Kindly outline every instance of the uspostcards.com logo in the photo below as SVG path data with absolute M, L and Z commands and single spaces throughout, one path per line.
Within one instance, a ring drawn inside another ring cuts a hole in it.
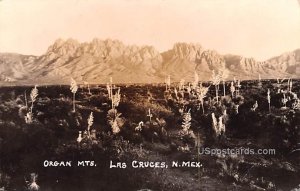
M 262 149 L 244 148 L 221 148 L 213 148 L 206 147 L 202 148 L 199 148 L 199 151 L 198 151 L 200 155 L 275 155 L 276 153 L 276 149 Z

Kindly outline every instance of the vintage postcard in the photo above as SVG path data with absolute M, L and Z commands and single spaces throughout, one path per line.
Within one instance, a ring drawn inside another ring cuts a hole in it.
M 226 191 L 300 191 L 300 0 L 0 0 L 0 191 Z

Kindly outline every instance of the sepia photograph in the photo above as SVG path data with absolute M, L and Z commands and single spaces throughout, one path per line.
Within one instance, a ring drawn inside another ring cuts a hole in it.
M 300 0 L 0 0 L 0 191 L 300 191 Z

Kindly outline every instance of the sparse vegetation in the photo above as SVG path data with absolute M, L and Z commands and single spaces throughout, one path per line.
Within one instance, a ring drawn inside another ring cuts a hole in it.
M 9 190 L 19 190 L 23 188 L 30 190 L 42 190 L 46 188 L 61 190 L 67 189 L 82 190 L 78 185 L 90 183 L 91 190 L 118 190 L 125 188 L 137 190 L 145 187 L 154 190 L 203 190 L 213 184 L 221 189 L 234 190 L 260 189 L 271 190 L 291 190 L 299 185 L 299 160 L 300 117 L 299 100 L 300 82 L 296 80 L 286 80 L 279 83 L 273 80 L 245 81 L 235 80 L 227 83 L 222 77 L 212 83 L 200 82 L 195 72 L 195 80 L 190 83 L 182 80 L 178 83 L 158 85 L 130 86 L 113 85 L 112 80 L 105 86 L 89 86 L 91 95 L 86 91 L 78 91 L 78 86 L 74 79 L 71 84 L 71 88 L 64 86 L 33 87 L 28 105 L 25 91 L 27 87 L 2 87 L 0 93 L 0 152 L 6 157 L 0 157 L 0 187 Z M 110 159 L 129 162 L 133 160 L 150 161 L 167 161 L 196 160 L 204 165 L 199 169 L 184 168 L 152 169 L 108 169 Z M 199 155 L 199 150 L 206 147 L 215 148 L 276 148 L 276 155 Z M 81 169 L 75 168 L 64 169 L 58 168 L 53 169 L 41 167 L 42 161 L 49 158 L 58 160 L 95 159 L 98 167 Z M 34 113 L 34 123 L 23 120 L 27 112 Z M 223 84 L 223 96 L 219 96 L 218 87 L 221 80 Z M 35 171 L 29 178 L 24 186 L 24 175 Z M 118 181 L 113 185 L 107 183 L 107 177 Z M 66 176 L 78 182 L 67 182 Z M 275 174 L 284 175 L 284 181 Z M 69 110 L 72 103 L 74 110 Z M 75 109 L 75 93 L 77 101 Z M 96 178 L 100 182 L 93 182 Z M 71 100 L 70 89 L 73 96 Z M 258 88 L 260 82 L 262 87 Z M 149 181 L 145 182 L 146 177 Z
M 71 82 L 70 89 L 73 94 L 73 112 L 77 111 L 76 110 L 75 105 L 75 99 L 76 93 L 78 89 L 78 86 L 76 82 L 73 78 L 71 78 Z

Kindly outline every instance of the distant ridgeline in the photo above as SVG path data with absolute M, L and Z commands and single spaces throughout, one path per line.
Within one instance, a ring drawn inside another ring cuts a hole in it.
M 95 39 L 90 42 L 79 43 L 78 41 L 72 39 L 64 40 L 59 39 L 52 45 L 48 49 L 46 53 L 40 56 L 24 55 L 13 53 L 0 53 L 0 84 L 8 84 L 12 85 L 21 84 L 68 84 L 71 77 L 79 82 L 100 83 L 107 83 L 112 76 L 115 83 L 160 83 L 165 81 L 166 77 L 170 75 L 172 82 L 178 82 L 182 79 L 188 81 L 193 79 L 195 70 L 199 75 L 199 79 L 203 81 L 210 80 L 213 71 L 217 71 L 224 68 L 229 69 L 229 80 L 235 77 L 242 80 L 249 79 L 257 79 L 259 75 L 264 79 L 279 78 L 287 77 L 292 78 L 299 78 L 300 74 L 300 49 L 277 56 L 263 62 L 259 62 L 251 58 L 247 58 L 236 55 L 222 55 L 215 51 L 211 50 L 207 50 L 198 44 L 176 43 L 173 48 L 165 52 L 161 53 L 151 46 L 145 46 L 125 45 L 121 42 L 116 40 L 103 40 Z

